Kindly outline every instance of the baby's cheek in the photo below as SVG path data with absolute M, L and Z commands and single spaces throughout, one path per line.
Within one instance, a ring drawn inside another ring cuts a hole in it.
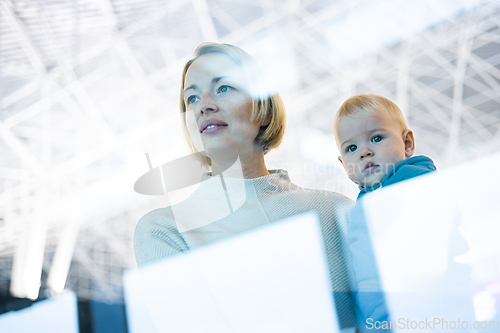
M 351 162 L 347 161 L 343 164 L 348 175 L 355 173 L 355 164 Z

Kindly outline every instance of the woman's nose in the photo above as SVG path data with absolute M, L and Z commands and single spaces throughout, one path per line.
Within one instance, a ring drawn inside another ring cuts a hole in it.
M 216 112 L 219 110 L 215 100 L 211 94 L 207 93 L 203 94 L 199 105 L 200 107 L 201 114 L 205 114 L 209 112 Z
M 362 159 L 368 157 L 372 157 L 374 155 L 373 151 L 372 151 L 367 147 L 365 147 L 361 149 L 360 154 L 360 158 Z

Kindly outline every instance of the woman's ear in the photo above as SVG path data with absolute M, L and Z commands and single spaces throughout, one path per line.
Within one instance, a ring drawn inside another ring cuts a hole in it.
M 268 114 L 261 125 L 261 127 L 264 127 L 269 125 L 272 119 L 272 114 L 270 111 Z
M 408 158 L 412 156 L 413 156 L 415 149 L 415 144 L 414 135 L 412 131 L 408 129 L 403 134 L 403 141 L 405 145 L 405 157 Z

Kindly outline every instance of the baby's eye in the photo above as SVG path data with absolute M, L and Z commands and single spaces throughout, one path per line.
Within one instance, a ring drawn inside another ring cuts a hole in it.
M 380 142 L 382 140 L 382 136 L 378 135 L 376 137 L 375 135 L 372 139 L 372 142 Z
M 197 101 L 196 100 L 197 97 L 193 95 L 191 97 L 190 95 L 187 99 L 187 103 L 188 105 Z
M 230 91 L 228 90 L 232 87 L 225 85 L 223 85 L 219 87 L 218 90 L 219 93 L 224 93 L 228 91 Z
M 356 145 L 351 145 L 346 148 L 346 152 L 352 152 L 356 151 L 357 147 Z

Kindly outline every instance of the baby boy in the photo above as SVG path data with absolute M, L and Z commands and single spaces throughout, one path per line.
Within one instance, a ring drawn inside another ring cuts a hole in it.
M 396 104 L 384 97 L 372 94 L 364 94 L 352 97 L 345 101 L 335 116 L 333 129 L 340 154 L 339 159 L 351 180 L 359 185 L 360 191 L 358 200 L 364 195 L 381 187 L 386 186 L 436 170 L 433 161 L 425 156 L 413 156 L 415 148 L 415 141 L 413 133 L 408 127 L 401 111 Z M 384 303 L 384 298 L 381 290 L 369 235 L 361 206 L 356 204 L 351 213 L 351 223 L 348 233 L 349 246 L 358 292 L 357 297 L 358 303 L 365 319 L 370 318 L 376 321 L 388 320 L 388 313 Z
M 415 142 L 413 133 L 408 127 L 401 111 L 396 104 L 384 97 L 372 94 L 365 94 L 352 97 L 345 101 L 335 116 L 334 125 L 334 133 L 340 153 L 339 160 L 343 165 L 350 179 L 357 184 L 361 190 L 358 199 L 365 194 L 381 187 L 389 185 L 436 170 L 434 164 L 431 159 L 425 156 L 413 156 L 415 148 Z

